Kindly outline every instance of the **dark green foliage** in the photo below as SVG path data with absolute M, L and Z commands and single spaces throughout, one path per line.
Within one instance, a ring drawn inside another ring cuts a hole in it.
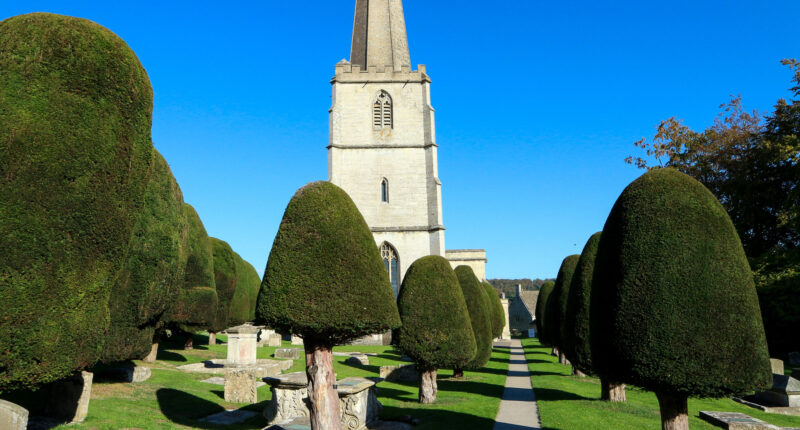
M 190 204 L 183 204 L 183 213 L 188 227 L 187 248 L 187 258 L 182 286 L 172 303 L 164 321 L 174 326 L 180 326 L 188 330 L 208 329 L 214 323 L 218 301 L 216 290 L 214 267 L 214 260 L 212 246 L 206 231 L 195 209 Z
M 313 341 L 331 346 L 349 341 L 368 334 L 379 333 L 398 327 L 400 322 L 393 291 L 372 234 L 352 200 L 342 189 L 328 182 L 314 182 L 301 188 L 289 202 L 272 247 L 258 299 L 256 312 L 257 320 L 277 330 L 295 333 Z
M 634 384 L 659 393 L 704 397 L 721 397 L 766 388 L 772 381 L 765 336 L 752 275 L 736 230 L 724 209 L 707 188 L 689 176 L 672 169 L 655 169 L 642 176 L 627 187 L 616 202 L 606 223 L 599 243 L 592 288 L 591 325 L 592 361 L 597 373 L 611 380 Z
M 490 313 L 489 303 L 484 290 L 480 282 L 474 274 L 473 270 L 468 266 L 457 266 L 455 271 L 465 299 L 470 318 L 470 322 L 476 343 L 477 349 L 475 355 L 465 367 L 475 369 L 482 368 L 488 361 L 491 355 L 492 349 L 492 339 Z
M 215 284 L 218 301 L 216 309 L 216 315 L 213 324 L 209 327 L 209 331 L 214 332 L 219 332 L 229 328 L 228 321 L 230 308 L 237 286 L 236 258 L 233 251 L 228 243 L 216 238 L 209 238 L 211 243 L 214 263 Z
M 492 338 L 496 339 L 501 337 L 505 324 L 505 312 L 499 297 L 497 293 L 490 283 L 486 282 L 482 282 L 481 284 L 487 295 L 489 301 L 490 315 L 492 331 Z
M 432 369 L 456 367 L 462 369 L 476 354 L 476 344 L 469 317 L 466 302 L 458 280 L 449 262 L 440 256 L 428 256 L 415 261 L 406 272 L 398 298 L 398 305 L 402 326 L 393 332 L 393 343 L 401 351 L 410 357 L 423 369 Z
M 261 280 L 253 266 L 249 263 L 243 260 L 240 255 L 234 252 L 236 267 L 237 279 L 236 290 L 230 306 L 228 326 L 236 326 L 248 321 L 254 321 L 255 307 L 258 293 L 261 284 Z
M 557 333 L 553 336 L 558 340 L 556 344 L 560 349 L 564 348 L 565 339 L 567 335 L 565 327 L 565 323 L 567 316 L 567 303 L 573 276 L 580 256 L 578 255 L 571 255 L 564 259 L 558 273 L 555 285 L 555 293 L 551 296 L 557 309 L 553 315 L 556 317 L 555 324 L 551 326 L 557 329 Z
M 562 334 L 562 350 L 573 366 L 585 373 L 592 373 L 591 349 L 589 337 L 590 331 L 590 316 L 591 290 L 597 249 L 602 233 L 598 232 L 587 241 L 574 272 L 568 294 L 564 324 L 564 330 Z
M 547 304 L 552 294 L 555 285 L 555 281 L 548 281 L 542 286 L 537 300 L 535 312 L 535 318 L 537 326 L 537 335 L 541 343 L 547 345 L 552 346 L 552 344 L 547 337 L 545 324 L 546 322 L 546 318 Z
M 755 279 L 770 353 L 772 357 L 795 351 L 800 351 L 800 336 L 798 336 L 798 327 L 800 327 L 800 279 L 800 249 L 795 249 L 790 251 L 776 252 L 765 255 L 756 263 Z
M 187 224 L 183 213 L 182 193 L 165 159 L 154 149 L 143 210 L 139 213 L 131 240 L 127 260 L 113 288 L 109 305 L 111 321 L 101 359 L 104 363 L 142 358 L 150 352 L 155 327 L 180 287 L 183 279 L 186 256 Z
M 90 365 L 98 360 L 109 321 L 108 300 L 114 281 L 121 267 L 143 199 L 153 147 L 151 141 L 152 89 L 145 71 L 126 43 L 106 29 L 90 21 L 63 16 L 37 13 L 10 18 L 0 23 L 0 255 L 0 391 L 38 386 Z

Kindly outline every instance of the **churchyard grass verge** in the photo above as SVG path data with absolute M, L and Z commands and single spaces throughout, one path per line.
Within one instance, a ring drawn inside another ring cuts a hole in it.
M 592 377 L 583 378 L 571 376 L 571 367 L 559 364 L 556 357 L 550 355 L 551 348 L 542 346 L 537 339 L 522 339 L 538 404 L 542 427 L 546 430 L 592 430 L 661 429 L 659 407 L 655 394 L 629 385 L 627 389 L 627 403 L 614 403 L 599 401 L 600 393 L 600 380 Z M 690 398 L 688 404 L 690 428 L 694 430 L 701 429 L 713 430 L 718 428 L 699 419 L 700 410 L 714 411 L 739 412 L 775 425 L 786 427 L 800 427 L 800 417 L 796 417 L 765 413 L 737 403 L 730 399 L 702 399 Z
M 268 385 L 258 388 L 258 404 L 244 405 L 228 403 L 223 400 L 223 386 L 201 382 L 215 375 L 181 372 L 176 367 L 215 358 L 226 358 L 227 336 L 218 335 L 218 345 L 207 345 L 207 335 L 199 334 L 194 337 L 194 350 L 183 350 L 183 339 L 177 336 L 162 343 L 157 362 L 136 364 L 152 367 L 153 377 L 140 384 L 96 382 L 93 386 L 89 415 L 83 424 L 54 427 L 59 430 L 76 429 L 106 430 L 125 428 L 158 429 L 178 429 L 195 428 L 214 429 L 219 427 L 199 422 L 200 418 L 229 409 L 241 409 L 257 412 L 257 416 L 241 424 L 224 427 L 232 430 L 261 429 L 266 425 L 261 414 L 271 397 Z M 383 419 L 392 419 L 408 415 L 422 421 L 416 430 L 459 429 L 491 430 L 504 388 L 509 356 L 507 349 L 495 349 L 487 366 L 479 371 L 466 371 L 464 380 L 454 380 L 449 377 L 453 371 L 442 369 L 439 376 L 439 397 L 434 405 L 420 405 L 417 400 L 418 383 L 403 383 L 381 382 L 378 386 L 379 399 L 384 406 Z M 347 357 L 334 356 L 334 366 L 338 379 L 354 376 L 377 377 L 380 366 L 410 364 L 401 360 L 401 354 L 391 346 L 340 346 L 334 348 L 334 352 L 358 352 L 379 354 L 370 358 L 370 366 L 356 366 L 344 363 Z M 263 347 L 258 349 L 258 359 L 271 359 L 276 347 Z M 302 355 L 286 373 L 306 371 Z M 303 348 L 284 341 L 282 348 Z

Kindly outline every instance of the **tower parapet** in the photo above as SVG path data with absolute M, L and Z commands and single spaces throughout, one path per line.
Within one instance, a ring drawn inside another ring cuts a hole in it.
M 332 83 L 338 82 L 345 83 L 384 83 L 389 82 L 432 83 L 431 79 L 427 74 L 425 65 L 418 65 L 416 70 L 412 70 L 411 66 L 402 66 L 398 68 L 387 66 L 368 66 L 365 70 L 358 64 L 353 64 L 345 60 L 341 60 L 335 67 L 335 75 L 332 79 Z

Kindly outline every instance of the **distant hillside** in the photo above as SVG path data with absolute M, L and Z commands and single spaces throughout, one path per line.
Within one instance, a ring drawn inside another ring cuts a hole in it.
M 516 296 L 516 287 L 519 283 L 523 286 L 523 290 L 530 291 L 539 290 L 541 287 L 548 279 L 543 280 L 538 278 L 534 280 L 526 278 L 524 279 L 489 279 L 488 282 L 499 292 L 506 293 L 504 294 L 508 297 Z

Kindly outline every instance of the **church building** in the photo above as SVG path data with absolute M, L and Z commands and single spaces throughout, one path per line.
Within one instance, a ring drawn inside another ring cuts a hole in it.
M 330 114 L 330 136 L 328 148 L 329 180 L 346 191 L 360 210 L 371 230 L 380 249 L 396 295 L 408 267 L 419 258 L 430 255 L 439 255 L 448 259 L 453 266 L 470 265 L 480 279 L 485 279 L 486 252 L 482 250 L 446 250 L 442 208 L 442 184 L 439 180 L 434 112 L 431 102 L 430 79 L 423 64 L 413 70 L 411 65 L 402 0 L 357 0 L 354 23 L 350 61 L 343 60 L 337 64 L 332 82 L 333 92 Z

